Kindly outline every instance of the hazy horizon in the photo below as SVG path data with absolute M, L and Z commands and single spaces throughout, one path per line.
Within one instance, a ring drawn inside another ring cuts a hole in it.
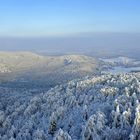
M 50 1 L 41 0 L 41 1 L 34 0 L 26 1 L 28 0 L 22 1 L 14 0 L 12 1 L 9 0 L 0 2 L 0 20 L 1 18 L 0 27 L 0 50 L 7 51 L 28 51 L 45 53 L 50 54 L 77 53 L 91 54 L 95 55 L 99 53 L 103 53 L 110 54 L 108 53 L 117 54 L 115 53 L 121 54 L 125 52 L 124 54 L 128 54 L 129 52 L 138 53 L 140 46 L 140 17 L 139 19 L 140 11 L 139 6 L 140 2 L 136 0 L 133 1 L 129 0 L 120 0 L 116 1 L 108 0 L 107 1 L 101 0 L 97 1 L 93 0 L 81 0 L 73 1 L 75 0 L 67 1 L 63 0 L 57 1 L 56 0 Z
M 132 51 L 134 54 L 134 56 L 138 56 L 138 52 L 140 51 L 140 42 L 139 37 L 140 39 L 140 33 L 90 33 L 81 33 L 83 34 L 78 34 L 69 36 L 53 37 L 0 37 L 0 50 L 3 51 L 29 51 L 46 54 L 51 54 L 55 55 L 71 53 L 76 54 L 88 54 L 97 56 L 104 55 L 132 55 Z

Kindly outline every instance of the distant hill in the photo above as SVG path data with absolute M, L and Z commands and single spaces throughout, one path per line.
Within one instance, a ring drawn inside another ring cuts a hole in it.
M 3 70 L 3 73 L 18 71 L 25 69 L 28 69 L 33 66 L 39 63 L 43 60 L 43 57 L 33 53 L 27 52 L 0 52 L 0 72 L 2 72 L 2 66 L 6 68 L 5 69 L 7 68 L 7 71 L 4 72 Z
M 22 82 L 27 83 L 30 81 L 33 83 L 33 81 L 39 82 L 40 85 L 43 82 L 49 83 L 51 85 L 55 83 L 59 83 L 77 78 L 87 75 L 93 74 L 98 72 L 99 68 L 99 61 L 92 57 L 90 57 L 82 55 L 73 55 L 53 56 L 42 56 L 34 53 L 28 52 L 0 52 L 0 74 L 1 76 L 0 80 L 2 81 L 6 81 L 13 80 Z

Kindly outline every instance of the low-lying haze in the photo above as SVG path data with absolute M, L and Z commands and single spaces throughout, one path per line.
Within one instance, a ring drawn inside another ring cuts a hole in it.
M 140 49 L 140 42 L 139 37 L 140 39 L 140 33 L 90 33 L 82 33 L 84 34 L 79 34 L 67 36 L 55 37 L 30 37 L 26 38 L 20 37 L 1 37 L 0 40 L 0 50 L 7 51 L 30 51 L 48 55 L 73 54 L 84 54 L 97 56 L 118 55 L 124 55 L 134 57 L 139 57 L 138 51 L 139 53 Z

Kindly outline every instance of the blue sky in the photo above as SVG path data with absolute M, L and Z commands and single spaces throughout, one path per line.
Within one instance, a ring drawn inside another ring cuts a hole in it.
M 57 36 L 68 36 L 66 35 L 85 33 L 113 32 L 122 33 L 120 32 L 131 33 L 140 32 L 140 0 L 0 0 L 0 36 L 11 36 L 34 37 Z

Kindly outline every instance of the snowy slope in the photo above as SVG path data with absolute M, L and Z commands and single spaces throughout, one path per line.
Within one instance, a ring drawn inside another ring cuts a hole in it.
M 114 66 L 139 66 L 140 65 L 140 61 L 127 57 L 121 56 L 120 57 L 110 58 L 102 58 L 104 59 L 101 58 L 100 60 L 104 61 L 104 62 Z
M 92 71 L 95 67 L 98 62 L 97 61 L 95 58 L 82 55 L 72 55 L 54 56 L 43 56 L 39 55 L 29 52 L 0 52 L 0 66 L 6 67 L 12 71 L 10 72 L 17 72 L 17 71 L 21 72 L 25 70 L 32 70 L 36 69 L 36 71 L 38 70 L 42 70 L 44 67 L 44 71 L 48 72 L 53 71 L 57 69 L 66 69 L 66 71 L 72 71 L 70 72 L 77 71 Z M 1 71 L 1 67 L 0 67 L 0 71 Z M 86 66 L 85 64 L 86 62 Z
M 43 84 L 50 86 L 66 82 L 73 79 L 82 77 L 87 75 L 94 74 L 98 72 L 99 72 L 99 61 L 95 58 L 82 55 L 73 55 L 53 56 L 43 56 L 39 55 L 29 52 L 0 52 L 0 82 L 3 81 L 13 81 L 13 80 L 17 82 L 17 84 L 21 83 L 22 86 L 23 82 L 24 82 L 24 86 L 26 86 L 25 84 L 30 85 L 34 84 L 36 82 L 35 86 L 38 83 Z
M 140 139 L 140 101 L 139 103 L 140 95 L 140 73 L 135 74 L 131 73 L 132 74 L 126 74 L 112 75 L 108 74 L 99 76 L 92 77 L 88 77 L 81 79 L 77 80 L 73 80 L 65 84 L 57 86 L 53 88 L 46 92 L 34 95 L 31 95 L 30 91 L 22 91 L 20 97 L 18 92 L 13 91 L 6 89 L 4 93 L 1 88 L 0 99 L 0 140 L 10 139 L 23 140 L 25 139 L 30 140 L 53 140 L 51 139 L 60 140 L 95 140 L 100 140 L 109 139 L 113 140 L 120 139 L 126 140 L 130 139 L 132 140 L 136 140 Z

